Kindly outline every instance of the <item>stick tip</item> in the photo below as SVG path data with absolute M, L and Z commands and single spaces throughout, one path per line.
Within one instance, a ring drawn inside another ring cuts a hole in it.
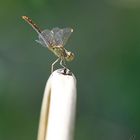
M 56 70 L 59 74 L 72 76 L 72 72 L 68 69 L 67 68 L 64 68 Z

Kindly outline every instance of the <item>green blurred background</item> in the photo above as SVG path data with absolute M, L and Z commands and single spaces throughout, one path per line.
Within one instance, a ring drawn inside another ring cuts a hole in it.
M 140 53 L 140 0 L 10 0 L 1 0 L 0 5 L 0 140 L 35 140 L 37 135 L 38 123 L 41 104 L 45 84 L 50 74 L 51 63 L 57 58 L 45 48 L 42 47 L 33 40 L 37 39 L 37 35 L 27 23 L 21 19 L 21 15 L 27 15 L 33 19 L 43 29 L 49 28 L 50 29 L 57 26 L 61 28 L 66 27 L 72 27 L 74 31 L 66 46 L 67 49 L 72 51 L 76 54 L 75 61 L 67 64 L 77 78 L 78 93 L 77 114 L 76 123 L 75 140 L 128 140 L 131 135 L 136 135 L 136 140 L 140 139 Z M 59 68 L 60 66 L 56 64 L 55 68 Z

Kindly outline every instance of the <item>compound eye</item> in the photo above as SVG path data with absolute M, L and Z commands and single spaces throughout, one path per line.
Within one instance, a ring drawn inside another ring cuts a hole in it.
M 74 54 L 72 52 L 68 52 L 68 54 L 66 58 L 67 61 L 72 61 L 74 58 Z

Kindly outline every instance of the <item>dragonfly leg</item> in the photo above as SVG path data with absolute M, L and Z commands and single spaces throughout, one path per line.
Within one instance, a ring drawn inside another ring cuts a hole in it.
M 61 59 L 60 61 L 60 65 L 64 68 L 67 68 L 64 66 L 65 65 L 65 61 Z M 62 64 L 64 63 L 64 65 Z
M 51 68 L 51 74 L 53 72 L 53 68 L 55 64 L 59 61 L 60 58 L 57 59 L 52 63 Z

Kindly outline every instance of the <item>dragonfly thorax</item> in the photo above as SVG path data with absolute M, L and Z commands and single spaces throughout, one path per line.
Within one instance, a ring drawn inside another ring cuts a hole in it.
M 67 61 L 72 61 L 74 58 L 74 54 L 73 53 L 68 51 L 62 46 L 54 46 L 49 48 L 55 55 L 63 60 L 65 59 Z

